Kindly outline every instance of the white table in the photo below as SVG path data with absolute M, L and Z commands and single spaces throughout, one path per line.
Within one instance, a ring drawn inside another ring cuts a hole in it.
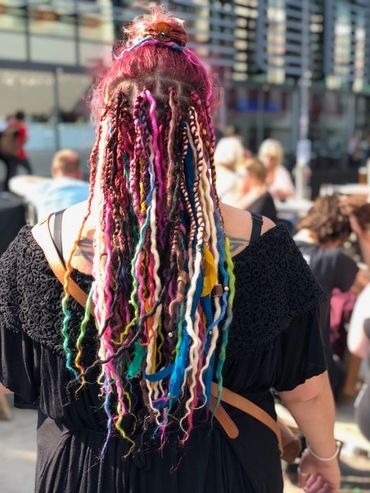
M 334 193 L 338 193 L 348 195 L 359 195 L 370 196 L 370 187 L 365 184 L 352 183 L 348 184 L 339 185 L 329 184 L 323 184 L 320 189 L 320 194 L 321 196 Z
M 275 200 L 275 205 L 279 215 L 289 215 L 289 214 L 301 217 L 305 215 L 312 205 L 312 201 L 302 198 L 292 197 L 284 201 Z

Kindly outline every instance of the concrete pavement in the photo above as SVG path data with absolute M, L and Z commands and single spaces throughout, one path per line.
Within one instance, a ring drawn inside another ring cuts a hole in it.
M 37 412 L 29 410 L 12 409 L 12 419 L 9 421 L 0 421 L 0 493 L 33 493 L 34 489 L 34 475 L 36 460 L 36 424 Z
M 36 460 L 36 420 L 37 416 L 35 411 L 27 410 L 12 409 L 13 416 L 11 421 L 0 421 L 0 493 L 33 493 L 35 464 Z M 339 405 L 337 413 L 336 437 L 345 441 L 341 464 L 343 482 L 341 493 L 361 493 L 370 492 L 370 460 L 366 452 L 370 453 L 370 443 L 363 438 L 353 421 L 351 403 Z M 292 485 L 287 478 L 284 493 L 297 493 L 303 491 Z

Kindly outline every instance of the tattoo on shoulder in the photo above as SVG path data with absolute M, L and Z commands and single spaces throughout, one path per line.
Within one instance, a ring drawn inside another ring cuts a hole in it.
M 249 242 L 246 239 L 237 237 L 229 236 L 228 237 L 230 246 L 230 250 L 232 255 L 237 253 L 247 246 Z
M 91 263 L 93 262 L 94 255 L 93 240 L 94 239 L 86 237 L 80 239 L 77 244 L 77 248 L 74 254 L 76 257 L 81 256 L 87 261 Z

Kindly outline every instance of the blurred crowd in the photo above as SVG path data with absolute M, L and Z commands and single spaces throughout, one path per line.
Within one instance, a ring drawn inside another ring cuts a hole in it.
M 345 194 L 334 193 L 320 196 L 313 202 L 307 201 L 306 211 L 297 207 L 296 213 L 287 215 L 281 204 L 294 202 L 297 198 L 293 177 L 284 165 L 284 148 L 278 140 L 268 139 L 262 143 L 256 156 L 243 147 L 241 138 L 230 129 L 219 141 L 215 153 L 218 191 L 223 202 L 268 217 L 276 223 L 285 223 L 318 282 L 329 299 L 321 314 L 321 324 L 333 393 L 336 399 L 357 397 L 353 410 L 361 430 L 366 438 L 370 440 L 370 276 L 370 205 L 367 194 Z M 364 144 L 358 143 L 357 152 L 361 148 L 364 153 Z

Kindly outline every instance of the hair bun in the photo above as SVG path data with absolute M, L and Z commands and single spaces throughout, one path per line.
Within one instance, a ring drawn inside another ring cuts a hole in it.
M 127 37 L 127 47 L 148 36 L 159 39 L 163 41 L 171 41 L 181 46 L 185 46 L 187 42 L 188 38 L 187 34 L 184 28 L 183 21 L 166 12 L 163 7 L 157 6 L 153 6 L 151 9 L 151 14 L 146 15 L 136 18 L 129 27 L 125 29 Z

